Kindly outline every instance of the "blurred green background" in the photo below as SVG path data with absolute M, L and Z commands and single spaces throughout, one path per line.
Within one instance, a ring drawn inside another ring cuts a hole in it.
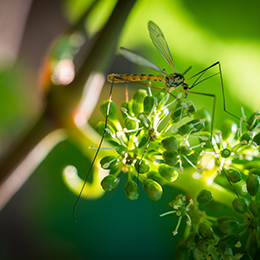
M 160 219 L 158 215 L 170 210 L 168 204 L 180 191 L 165 186 L 163 198 L 157 202 L 153 202 L 141 191 L 140 198 L 132 203 L 124 195 L 124 176 L 115 190 L 94 201 L 80 200 L 76 210 L 77 224 L 72 221 L 72 208 L 77 196 L 66 187 L 62 179 L 62 169 L 68 165 L 74 165 L 82 175 L 87 171 L 91 158 L 86 158 L 74 143 L 65 140 L 54 148 L 37 168 L 28 180 L 2 211 L 0 215 L 0 259 L 163 259 L 174 259 L 174 249 L 180 236 L 171 236 L 178 220 L 172 215 Z M 187 78 L 219 60 L 222 66 L 226 96 L 227 109 L 240 117 L 242 105 L 249 117 L 251 111 L 258 110 L 260 55 L 259 29 L 260 21 L 259 13 L 260 3 L 256 1 L 214 1 L 168 0 L 155 1 L 141 0 L 136 3 L 129 16 L 121 36 L 119 45 L 135 51 L 170 72 L 170 68 L 160 56 L 150 40 L 147 25 L 148 21 L 152 20 L 162 29 L 171 51 L 177 69 L 180 73 L 193 66 Z M 17 30 L 17 46 L 5 45 L 0 41 L 1 54 L 0 65 L 0 153 L 3 156 L 7 147 L 14 146 L 17 139 L 34 121 L 39 115 L 43 105 L 42 94 L 36 83 L 40 65 L 45 54 L 53 40 L 68 27 L 69 23 L 82 9 L 93 1 L 65 1 L 37 0 L 33 1 L 1 0 L 0 5 L 10 5 L 10 12 L 0 18 L 0 30 L 7 28 Z M 222 94 L 219 78 L 215 77 L 197 86 L 193 91 L 216 94 L 217 100 L 215 127 L 219 127 L 224 118 L 231 118 L 223 112 Z M 145 68 L 138 67 L 117 55 L 111 62 L 106 73 L 155 73 Z M 107 5 L 115 1 L 101 1 L 96 12 L 88 18 L 87 27 L 94 32 L 96 27 L 101 26 L 109 10 Z M 212 98 L 188 95 L 199 108 L 206 107 L 211 111 L 212 107 Z M 124 86 L 116 86 L 113 96 L 119 105 L 124 100 Z M 89 122 L 94 126 L 102 118 L 98 104 Z M 100 102 L 108 97 L 110 85 L 106 83 L 100 97 Z M 20 28 L 19 16 L 13 14 L 25 13 L 24 28 Z M 8 57 L 8 47 L 15 48 Z M 27 6 L 25 12 L 21 7 L 21 2 Z M 137 86 L 131 86 L 131 94 Z M 221 213 L 221 209 L 215 204 L 217 210 Z

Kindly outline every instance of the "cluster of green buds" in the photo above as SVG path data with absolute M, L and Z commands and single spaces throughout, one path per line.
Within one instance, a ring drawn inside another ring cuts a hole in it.
M 125 192 L 128 199 L 133 200 L 138 198 L 139 194 L 138 181 L 142 183 L 143 189 L 150 199 L 156 201 L 161 198 L 163 191 L 162 186 L 169 182 L 174 182 L 185 167 L 192 167 L 198 171 L 203 171 L 199 165 L 201 149 L 205 143 L 196 141 L 197 137 L 202 138 L 199 132 L 207 130 L 209 124 L 206 120 L 207 116 L 206 112 L 197 111 L 191 101 L 185 101 L 180 93 L 174 100 L 169 100 L 169 94 L 161 92 L 154 96 L 143 89 L 137 91 L 129 102 L 124 102 L 121 106 L 121 110 L 123 123 L 120 123 L 116 106 L 112 101 L 110 104 L 107 126 L 104 122 L 98 122 L 97 129 L 101 135 L 106 130 L 105 139 L 114 145 L 114 149 L 117 153 L 117 156 L 109 155 L 103 158 L 100 162 L 102 168 L 110 171 L 108 175 L 102 180 L 101 184 L 104 190 L 109 191 L 115 188 L 118 182 L 118 177 L 121 172 L 128 173 L 128 179 L 125 185 Z M 101 106 L 101 111 L 105 117 L 107 113 L 108 101 L 104 101 Z M 198 143 L 193 146 L 190 145 L 190 137 Z
M 260 249 L 260 201 L 259 197 L 260 173 L 260 158 L 259 154 L 260 142 L 260 113 L 257 111 L 246 121 L 245 115 L 241 118 L 239 126 L 230 120 L 224 120 L 221 131 L 217 131 L 211 139 L 211 145 L 207 141 L 201 154 L 201 165 L 205 167 L 203 174 L 214 182 L 220 184 L 224 192 L 230 190 L 230 184 L 234 192 L 234 199 L 230 203 L 230 207 L 234 210 L 232 214 L 225 216 L 216 217 L 204 215 L 199 211 L 199 205 L 206 205 L 212 198 L 212 193 L 208 190 L 202 190 L 195 200 L 194 204 L 189 210 L 191 226 L 186 226 L 185 236 L 180 241 L 175 254 L 175 259 L 188 259 L 192 251 L 194 259 L 214 259 L 218 260 L 223 259 L 233 260 L 238 259 L 248 260 L 259 259 Z M 209 163 L 209 158 L 213 159 L 213 163 Z M 210 133 L 203 133 L 205 136 Z
M 222 216 L 218 218 L 208 215 L 200 209 L 200 205 L 205 205 L 212 200 L 212 193 L 208 190 L 202 190 L 196 198 L 186 200 L 184 196 L 180 195 L 169 204 L 174 210 L 161 215 L 175 214 L 179 218 L 173 234 L 176 235 L 182 219 L 186 218 L 186 230 L 176 250 L 175 259 L 188 259 L 192 251 L 194 259 L 249 259 L 260 250 L 260 201 L 257 197 L 260 183 L 260 158 L 259 154 L 260 140 L 260 112 L 256 112 L 247 121 L 243 114 L 239 125 L 230 120 L 224 120 L 221 129 L 211 134 L 211 119 L 209 113 L 204 109 L 197 111 L 194 105 L 179 95 L 173 100 L 169 100 L 169 94 L 161 92 L 155 96 L 145 90 L 138 90 L 129 102 L 125 102 L 121 105 L 122 123 L 120 122 L 115 104 L 111 101 L 107 125 L 103 122 L 99 122 L 97 129 L 101 135 L 106 131 L 105 139 L 114 145 L 113 149 L 118 154 L 105 156 L 100 162 L 102 168 L 109 170 L 109 174 L 102 180 L 101 184 L 104 190 L 110 191 L 115 188 L 119 180 L 119 174 L 127 173 L 128 179 L 125 185 L 125 195 L 131 200 L 136 200 L 139 196 L 138 180 L 142 183 L 143 189 L 150 199 L 156 201 L 161 198 L 163 191 L 162 186 L 175 182 L 180 174 L 185 174 L 184 170 L 193 168 L 204 179 L 204 183 L 216 183 L 224 192 L 231 189 L 234 193 L 234 199 L 230 203 L 230 207 L 234 209 L 233 216 Z M 101 106 L 102 114 L 106 116 L 109 101 L 104 101 Z M 193 185 L 193 194 L 199 191 L 197 187 Z

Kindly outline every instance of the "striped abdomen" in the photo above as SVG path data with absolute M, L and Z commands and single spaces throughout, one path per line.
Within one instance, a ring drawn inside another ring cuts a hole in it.
M 110 74 L 107 76 L 107 80 L 110 82 L 120 83 L 124 82 L 139 81 L 158 81 L 165 82 L 165 78 L 164 76 L 160 76 L 147 74 Z

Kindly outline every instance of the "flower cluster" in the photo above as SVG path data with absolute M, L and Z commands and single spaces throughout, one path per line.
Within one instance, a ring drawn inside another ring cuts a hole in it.
M 185 167 L 190 166 L 199 171 L 203 171 L 198 165 L 201 157 L 200 153 L 206 142 L 199 142 L 195 139 L 206 140 L 209 138 L 200 133 L 203 129 L 205 132 L 208 128 L 208 123 L 206 119 L 208 115 L 207 111 L 197 111 L 192 102 L 182 98 L 181 93 L 172 101 L 169 100 L 169 94 L 161 92 L 155 96 L 145 90 L 138 90 L 133 96 L 131 100 L 122 104 L 121 109 L 123 120 L 123 125 L 119 122 L 117 109 L 113 102 L 110 103 L 110 107 L 107 127 L 104 122 L 99 122 L 97 127 L 101 135 L 106 129 L 105 139 L 111 142 L 115 146 L 114 150 L 118 153 L 117 157 L 109 155 L 103 158 L 100 162 L 102 168 L 110 170 L 110 174 L 103 179 L 101 183 L 104 190 L 110 191 L 117 185 L 119 173 L 123 172 L 128 174 L 128 180 L 125 185 L 125 192 L 127 197 L 131 200 L 137 199 L 139 195 L 139 189 L 137 183 L 140 179 L 144 190 L 151 200 L 157 201 L 161 198 L 163 191 L 162 186 L 170 182 L 174 182 L 180 173 L 183 173 Z M 101 111 L 105 117 L 107 113 L 108 101 L 104 101 L 101 106 Z M 192 137 L 196 144 L 192 146 L 190 140 Z

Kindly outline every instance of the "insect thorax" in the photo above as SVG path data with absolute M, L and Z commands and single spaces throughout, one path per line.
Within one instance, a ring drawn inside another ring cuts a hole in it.
M 170 74 L 171 75 L 165 77 L 166 79 L 166 85 L 168 88 L 177 87 L 181 85 L 183 85 L 185 79 L 183 75 L 179 73 L 174 73 Z

